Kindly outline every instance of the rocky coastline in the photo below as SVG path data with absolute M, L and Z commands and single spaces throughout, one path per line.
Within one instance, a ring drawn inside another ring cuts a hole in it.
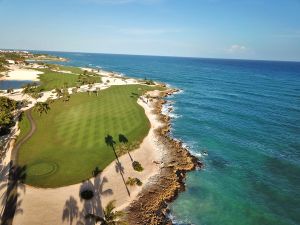
M 165 97 L 173 94 L 179 91 L 178 89 L 170 89 L 160 93 L 160 96 L 156 99 L 154 112 L 159 118 L 159 119 L 164 125 L 155 131 L 157 135 L 159 143 L 163 144 L 164 154 L 162 158 L 162 165 L 160 169 L 160 173 L 151 178 L 150 182 L 146 184 L 144 188 L 136 200 L 132 202 L 126 210 L 126 219 L 131 225 L 138 224 L 167 224 L 169 225 L 173 223 L 168 216 L 169 211 L 168 208 L 168 204 L 176 198 L 180 192 L 185 191 L 185 182 L 186 172 L 201 168 L 203 164 L 185 148 L 183 146 L 182 142 L 173 139 L 170 135 L 170 127 L 171 129 L 170 116 L 161 114 L 163 105 L 166 103 Z

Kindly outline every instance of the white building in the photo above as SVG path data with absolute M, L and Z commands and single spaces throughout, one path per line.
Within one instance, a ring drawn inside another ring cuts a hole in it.
M 10 64 L 15 64 L 15 61 L 13 60 L 5 60 Z

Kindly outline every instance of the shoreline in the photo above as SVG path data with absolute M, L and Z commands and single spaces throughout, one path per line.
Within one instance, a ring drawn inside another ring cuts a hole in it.
M 116 210 L 124 210 L 129 213 L 127 217 L 131 224 L 142 223 L 146 222 L 152 224 L 172 224 L 167 215 L 168 211 L 166 202 L 170 202 L 175 199 L 179 192 L 184 190 L 184 180 L 186 172 L 192 170 L 201 165 L 196 158 L 191 155 L 186 148 L 182 147 L 182 143 L 170 137 L 169 133 L 171 125 L 169 116 L 162 113 L 162 107 L 167 101 L 163 99 L 179 90 L 169 88 L 165 91 L 153 91 L 152 100 L 150 106 L 146 102 L 139 99 L 138 104 L 144 108 L 146 115 L 150 122 L 151 126 L 148 134 L 144 139 L 139 148 L 130 152 L 145 167 L 145 172 L 139 174 L 129 169 L 130 162 L 126 154 L 120 157 L 120 161 L 126 165 L 124 176 L 138 177 L 143 183 L 142 187 L 137 187 L 130 188 L 131 194 L 128 198 L 124 188 L 124 184 L 118 179 L 114 181 L 111 177 L 115 176 L 120 177 L 113 172 L 115 169 L 115 161 L 109 164 L 100 175 L 89 180 L 95 184 L 97 179 L 101 180 L 104 184 L 106 177 L 109 177 L 108 182 L 102 187 L 112 190 L 117 201 L 116 206 Z M 43 220 L 47 217 L 47 224 L 67 224 L 62 220 L 60 215 L 65 201 L 71 196 L 78 202 L 78 206 L 81 210 L 86 212 L 85 206 L 80 199 L 78 195 L 80 189 L 83 183 L 76 184 L 57 188 L 38 188 L 26 185 L 26 194 L 19 190 L 20 198 L 22 202 L 21 207 L 25 213 L 15 215 L 14 220 L 14 224 L 34 224 L 38 221 Z M 112 199 L 98 194 L 103 207 Z M 111 79 L 112 72 L 104 71 L 107 75 L 107 79 Z M 42 213 L 31 215 L 28 212 L 37 210 Z M 127 83 L 121 83 L 117 80 L 115 85 L 127 85 Z M 52 209 L 52 214 L 45 215 L 48 209 Z M 141 211 L 140 202 L 145 202 L 144 206 Z M 153 198 L 153 191 L 157 192 Z M 117 78 L 113 76 L 114 80 L 123 78 Z M 129 79 L 137 81 L 134 77 Z M 164 187 L 157 189 L 158 186 Z
M 184 147 L 182 142 L 174 139 L 170 136 L 171 120 L 170 116 L 162 114 L 162 108 L 166 101 L 164 98 L 179 91 L 175 89 L 169 89 L 163 92 L 160 92 L 159 99 L 155 104 L 154 114 L 155 113 L 163 125 L 155 130 L 155 132 L 163 146 L 165 153 L 162 159 L 163 165 L 158 174 L 153 177 L 138 196 L 138 199 L 134 201 L 126 208 L 127 216 L 127 220 L 132 224 L 173 224 L 171 220 L 168 216 L 169 211 L 168 208 L 168 203 L 170 203 L 176 199 L 179 193 L 185 190 L 185 181 L 186 173 L 188 172 L 202 167 L 202 163 Z

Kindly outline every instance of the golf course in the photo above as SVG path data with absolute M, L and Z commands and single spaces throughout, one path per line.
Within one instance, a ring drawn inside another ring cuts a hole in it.
M 137 99 L 148 90 L 160 89 L 159 87 L 140 85 L 121 85 L 119 86 L 113 86 L 100 92 L 99 95 L 84 93 L 80 93 L 72 94 L 69 101 L 65 102 L 60 99 L 55 100 L 50 105 L 50 110 L 46 113 L 40 114 L 34 110 L 25 113 L 30 113 L 35 125 L 35 130 L 32 136 L 21 145 L 18 152 L 17 161 L 20 166 L 26 166 L 27 173 L 25 182 L 31 186 L 50 188 L 59 187 L 79 183 L 93 176 L 93 171 L 97 168 L 100 172 L 116 158 L 113 149 L 105 141 L 106 135 L 111 135 L 117 147 L 124 138 L 130 143 L 140 143 L 148 133 L 150 128 L 150 124 L 148 119 L 145 114 L 144 109 L 137 103 Z M 20 125 L 21 132 L 20 137 L 26 136 L 30 129 L 30 123 L 27 117 L 23 116 Z M 121 141 L 119 137 L 123 137 Z

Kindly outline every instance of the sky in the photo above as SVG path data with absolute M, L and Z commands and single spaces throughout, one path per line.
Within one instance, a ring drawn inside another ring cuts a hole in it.
M 215 58 L 258 59 L 269 60 L 283 60 L 300 61 L 300 0 L 0 0 L 0 48 L 82 52 L 152 55 L 177 56 Z

